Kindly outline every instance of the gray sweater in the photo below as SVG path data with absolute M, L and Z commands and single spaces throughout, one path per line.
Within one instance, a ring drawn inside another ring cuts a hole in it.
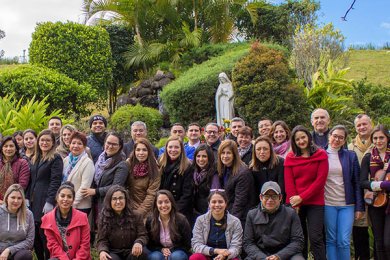
M 28 209 L 26 210 L 27 216 L 25 228 L 24 230 L 21 224 L 20 224 L 16 214 L 9 213 L 4 203 L 0 208 L 0 252 L 4 251 L 4 250 L 9 247 L 11 255 L 15 254 L 17 251 L 25 249 L 30 251 L 33 247 L 35 231 L 34 221 L 32 212 Z

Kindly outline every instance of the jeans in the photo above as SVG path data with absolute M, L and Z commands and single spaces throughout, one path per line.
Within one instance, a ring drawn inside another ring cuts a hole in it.
M 346 259 L 350 259 L 350 240 L 354 219 L 354 205 L 349 205 L 345 206 L 325 206 L 324 210 L 325 212 L 325 216 L 326 242 L 326 253 L 328 259 L 336 260 L 338 259 L 342 260 Z
M 166 259 L 170 260 L 188 260 L 188 256 L 184 251 L 179 249 L 180 250 L 171 251 L 171 255 Z M 161 251 L 152 251 L 148 256 L 148 260 L 165 260 L 165 258 Z

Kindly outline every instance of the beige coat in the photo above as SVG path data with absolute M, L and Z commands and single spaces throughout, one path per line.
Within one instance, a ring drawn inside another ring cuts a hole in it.
M 81 194 L 81 188 L 90 188 L 94 177 L 95 169 L 93 162 L 89 157 L 86 152 L 79 160 L 75 166 L 72 170 L 67 179 L 67 181 L 73 182 L 76 193 L 74 202 L 73 206 L 78 209 L 86 209 L 91 208 L 91 197 L 84 198 Z M 64 169 L 68 168 L 69 162 L 69 155 L 63 159 L 64 165 Z

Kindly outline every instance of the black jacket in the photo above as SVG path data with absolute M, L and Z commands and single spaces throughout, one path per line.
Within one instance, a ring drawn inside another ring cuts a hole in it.
M 195 217 L 206 213 L 208 209 L 208 200 L 207 200 L 209 195 L 213 177 L 215 175 L 209 175 L 211 176 L 206 176 L 197 186 L 195 183 L 194 178 L 192 178 L 193 186 L 193 205 Z M 192 177 L 194 174 L 195 170 L 193 167 L 192 172 Z M 218 174 L 215 170 L 214 174 Z
M 294 209 L 284 206 L 282 203 L 274 215 L 271 219 L 269 214 L 262 211 L 260 206 L 249 211 L 246 221 L 244 232 L 243 247 L 247 255 L 246 260 L 255 259 L 257 260 L 264 259 L 268 256 L 276 254 L 281 259 L 289 259 L 294 255 L 302 252 L 304 244 L 304 238 L 299 218 Z
M 42 213 L 45 203 L 47 202 L 55 206 L 56 202 L 55 198 L 57 191 L 60 186 L 62 181 L 63 167 L 63 160 L 59 154 L 55 154 L 54 159 L 49 161 L 43 161 L 39 160 L 35 163 L 31 165 L 31 178 L 29 186 L 26 193 L 26 199 L 29 199 L 30 203 L 30 208 L 33 213 L 35 222 L 41 222 Z

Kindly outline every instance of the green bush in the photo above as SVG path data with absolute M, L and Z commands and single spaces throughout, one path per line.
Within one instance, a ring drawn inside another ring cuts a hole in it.
M 45 22 L 37 25 L 33 34 L 29 50 L 29 54 L 30 62 L 35 65 L 41 65 L 50 68 L 55 69 L 73 79 L 79 83 L 88 83 L 99 90 L 98 93 L 100 97 L 106 97 L 107 93 L 107 89 L 112 79 L 112 68 L 113 64 L 110 45 L 109 36 L 106 30 L 97 26 L 88 26 L 71 22 L 64 23 L 58 22 L 54 23 L 50 22 Z
M 163 125 L 162 116 L 158 110 L 152 108 L 140 106 L 139 104 L 135 106 L 130 105 L 126 105 L 119 108 L 112 116 L 110 121 L 111 127 L 115 130 L 124 133 L 125 137 L 130 137 L 130 126 L 132 122 L 137 121 L 142 121 L 146 123 L 148 130 L 148 137 L 151 142 L 156 142 L 159 138 L 159 128 Z
M 255 43 L 252 47 L 249 54 L 235 65 L 232 75 L 234 91 L 235 91 L 235 106 L 238 110 L 240 116 L 251 126 L 255 128 L 259 119 L 263 117 L 267 117 L 273 120 L 283 120 L 291 127 L 308 120 L 308 107 L 302 87 L 292 84 L 291 74 L 288 65 L 287 57 L 282 51 Z
M 243 44 L 227 52 L 221 56 L 213 58 L 184 72 L 181 76 L 171 83 L 164 87 L 161 96 L 163 103 L 169 114 L 171 122 L 180 122 L 186 125 L 194 121 L 204 124 L 213 120 L 216 114 L 215 107 L 215 94 L 219 84 L 218 77 L 219 73 L 224 72 L 230 75 L 235 62 L 248 53 L 248 44 Z
M 9 93 L 15 93 L 15 99 L 19 100 L 23 97 L 29 99 L 36 97 L 37 100 L 42 100 L 47 96 L 47 101 L 48 106 L 47 111 L 50 113 L 61 108 L 63 115 L 68 116 L 74 114 L 77 116 L 90 114 L 87 107 L 88 103 L 96 100 L 96 91 L 88 84 L 80 84 L 63 74 L 51 69 L 32 65 L 20 65 L 12 68 L 0 71 L 0 95 L 3 96 Z

